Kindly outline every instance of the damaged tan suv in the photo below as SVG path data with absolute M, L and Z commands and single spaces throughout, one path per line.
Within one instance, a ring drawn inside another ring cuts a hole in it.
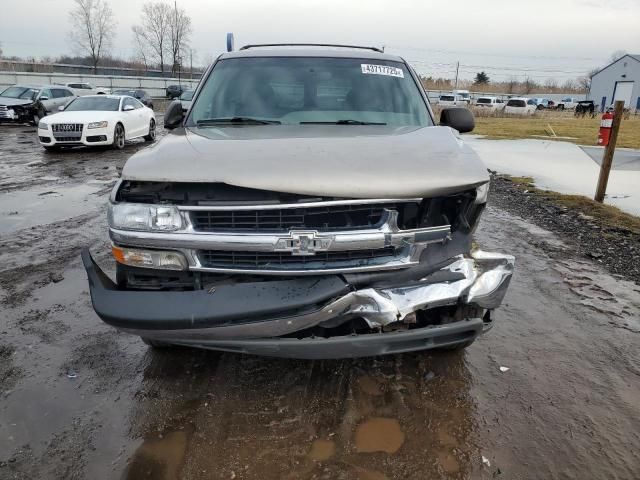
M 165 127 L 173 130 L 157 144 L 130 157 L 110 198 L 108 218 L 116 269 L 116 282 L 103 273 L 86 249 L 82 252 L 95 311 L 107 324 L 139 336 L 152 346 L 183 345 L 219 350 L 295 358 L 343 358 L 466 346 L 492 326 L 491 311 L 500 305 L 512 275 L 514 257 L 472 249 L 472 236 L 486 202 L 489 178 L 485 166 L 458 134 L 473 129 L 473 117 L 466 108 L 444 109 L 438 126 L 415 71 L 403 59 L 372 48 L 306 45 L 254 45 L 221 55 L 204 75 L 187 113 L 177 101 L 165 113 Z

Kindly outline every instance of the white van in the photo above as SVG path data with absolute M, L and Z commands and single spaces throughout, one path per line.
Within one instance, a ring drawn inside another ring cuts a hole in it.
M 485 109 L 489 109 L 493 111 L 500 111 L 505 108 L 505 104 L 503 100 L 497 97 L 493 96 L 484 96 L 476 98 L 475 106 L 481 108 Z
M 460 95 L 456 94 L 442 94 L 437 101 L 437 105 L 444 107 L 458 106 L 463 107 L 468 106 L 468 102 L 461 97 Z
M 536 112 L 537 106 L 535 100 L 523 97 L 515 97 L 509 99 L 506 104 L 504 110 L 505 114 L 520 115 L 532 115 Z

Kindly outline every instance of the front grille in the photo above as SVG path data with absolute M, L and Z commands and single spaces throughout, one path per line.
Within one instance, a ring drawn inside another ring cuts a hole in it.
M 287 231 L 291 229 L 312 229 L 320 231 L 329 231 L 343 229 L 361 229 L 374 228 L 382 223 L 385 209 L 398 209 L 398 205 L 394 203 L 386 204 L 365 204 L 325 205 L 297 208 L 282 208 L 245 210 L 191 211 L 191 219 L 194 230 L 207 232 L 231 230 L 249 232 L 272 231 Z
M 291 268 L 297 266 L 301 267 L 334 268 L 353 266 L 363 266 L 375 260 L 390 259 L 396 255 L 395 247 L 386 247 L 379 249 L 369 249 L 345 251 L 334 251 L 320 252 L 314 255 L 304 256 L 295 256 L 289 253 L 209 250 L 200 251 L 198 255 L 201 265 L 206 268 L 233 268 L 256 269 L 277 269 L 281 267 Z

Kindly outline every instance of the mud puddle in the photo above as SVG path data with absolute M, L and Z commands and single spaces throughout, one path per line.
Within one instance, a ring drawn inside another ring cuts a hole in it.
M 0 236 L 20 230 L 44 224 L 60 221 L 94 209 L 99 216 L 98 210 L 103 210 L 106 200 L 105 192 L 114 181 L 89 182 L 85 184 L 69 185 L 53 185 L 27 190 L 0 193 Z

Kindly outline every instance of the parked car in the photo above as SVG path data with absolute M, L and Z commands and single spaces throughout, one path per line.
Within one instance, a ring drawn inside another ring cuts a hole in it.
M 137 99 L 150 109 L 154 109 L 152 97 L 144 90 L 140 89 L 118 89 L 113 92 L 113 95 L 123 95 L 130 96 Z
M 527 98 L 521 97 L 515 97 L 509 99 L 506 104 L 504 110 L 505 114 L 520 115 L 532 115 L 537 111 L 537 106 L 535 100 Z
M 436 105 L 444 107 L 458 106 L 467 107 L 468 103 L 462 96 L 455 94 L 445 94 L 440 96 L 438 100 Z
M 81 96 L 101 94 L 110 94 L 109 89 L 104 88 L 100 87 L 96 87 L 89 83 L 76 82 L 64 84 L 65 86 L 72 90 L 76 96 Z
M 56 150 L 62 147 L 109 145 L 117 149 L 124 148 L 126 140 L 141 137 L 148 141 L 154 141 L 156 134 L 156 124 L 154 112 L 135 98 L 128 96 L 102 95 L 78 97 L 57 113 L 40 120 L 38 126 L 38 137 L 41 144 L 46 150 Z
M 548 109 L 552 109 L 555 107 L 555 103 L 551 100 L 546 98 L 533 98 L 535 99 L 531 99 L 535 102 L 537 110 Z
M 169 85 L 166 89 L 166 97 L 170 99 L 176 98 L 180 97 L 185 90 L 185 88 L 181 85 Z
M 187 111 L 190 108 L 195 91 L 196 90 L 185 90 L 179 98 L 180 101 L 182 105 L 183 110 Z
M 475 106 L 484 109 L 489 109 L 493 111 L 500 111 L 504 109 L 505 105 L 504 101 L 498 97 L 492 96 L 484 96 L 476 98 Z
M 127 161 L 110 198 L 108 218 L 116 269 L 115 284 L 96 264 L 87 248 L 82 253 L 94 309 L 107 324 L 140 336 L 153 347 L 177 344 L 227 351 L 300 358 L 336 358 L 366 356 L 435 348 L 464 348 L 492 326 L 491 311 L 500 305 L 512 274 L 514 257 L 472 249 L 474 232 L 487 199 L 489 175 L 479 156 L 459 136 L 474 129 L 473 115 L 467 108 L 445 108 L 437 121 L 416 73 L 403 58 L 364 48 L 339 51 L 332 47 L 291 50 L 272 46 L 270 50 L 249 47 L 220 55 L 209 68 L 186 116 L 179 101 L 170 104 L 163 119 L 170 132 L 153 149 L 141 149 Z
M 41 86 L 35 85 L 15 85 L 6 89 L 0 93 L 0 121 L 6 121 L 24 123 L 37 124 L 41 118 L 45 117 L 48 113 L 56 111 L 59 106 L 63 106 L 76 96 L 71 90 L 64 86 L 48 85 Z
M 454 95 L 458 95 L 465 101 L 469 104 L 471 103 L 471 98 L 469 90 L 461 90 L 457 89 L 452 92 Z
M 579 101 L 579 99 L 572 97 L 568 97 L 559 101 L 556 106 L 558 110 L 571 109 L 575 109 Z

